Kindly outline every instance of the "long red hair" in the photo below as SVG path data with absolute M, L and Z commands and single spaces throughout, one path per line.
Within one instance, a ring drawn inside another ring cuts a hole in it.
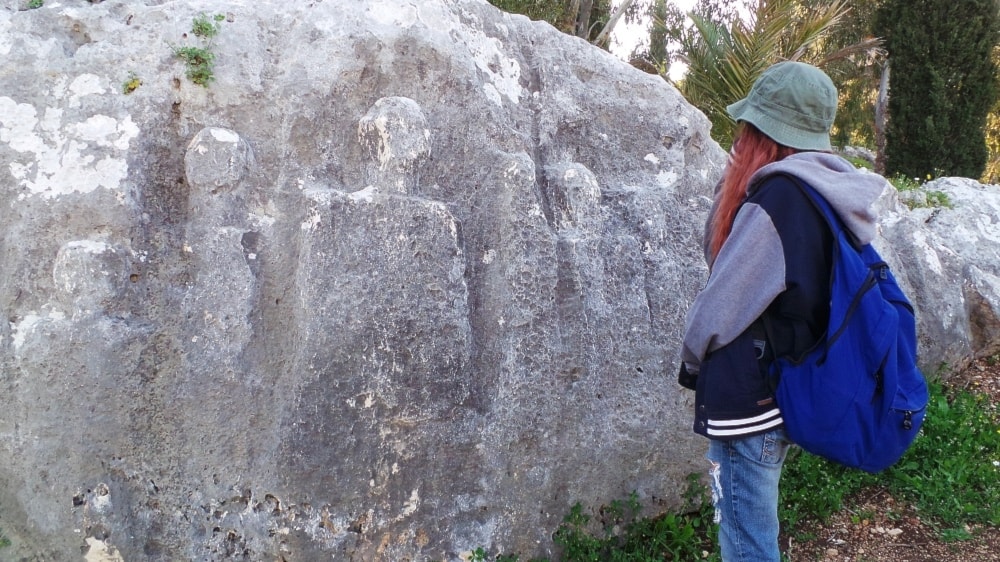
M 741 122 L 735 137 L 728 164 L 724 172 L 717 207 L 710 226 L 711 241 L 709 246 L 712 259 L 716 257 L 731 231 L 734 218 L 747 195 L 748 182 L 753 174 L 763 166 L 780 160 L 799 151 L 793 148 L 779 144 L 761 132 L 750 123 Z

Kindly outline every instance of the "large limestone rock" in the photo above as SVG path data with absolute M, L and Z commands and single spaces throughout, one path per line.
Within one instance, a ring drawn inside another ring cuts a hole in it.
M 972 180 L 960 178 L 942 178 L 925 184 L 923 191 L 946 193 L 950 206 L 919 207 L 911 211 L 899 203 L 894 190 L 889 190 L 883 199 L 885 210 L 880 217 L 883 254 L 893 260 L 918 314 L 918 332 L 920 359 L 926 375 L 946 377 L 951 373 L 968 365 L 976 356 L 987 356 L 1000 351 L 1000 186 L 980 184 Z
M 2 347 L 0 394 L 0 528 L 14 543 L 2 556 L 30 560 L 455 560 L 477 547 L 532 556 L 551 552 L 551 533 L 574 502 L 595 507 L 635 490 L 652 510 L 677 503 L 686 474 L 702 470 L 702 442 L 689 432 L 690 395 L 675 386 L 674 370 L 684 311 L 705 277 L 697 237 L 725 154 L 708 138 L 708 121 L 668 85 L 546 25 L 502 14 L 482 0 L 394 0 L 282 2 L 48 0 L 37 10 L 20 0 L 3 0 L 0 20 L 0 163 Z M 205 44 L 190 29 L 201 12 L 217 23 L 214 78 L 207 88 L 192 83 L 174 49 Z
M 690 394 L 676 387 L 674 374 L 684 313 L 705 278 L 699 243 L 710 194 L 726 155 L 708 136 L 708 122 L 668 85 L 546 25 L 502 14 L 482 0 L 395 0 L 280 2 L 49 0 L 37 10 L 23 0 L 0 0 L 0 300 L 6 321 L 0 323 L 0 527 L 13 543 L 0 557 L 18 560 L 457 560 L 477 547 L 529 556 L 552 553 L 551 533 L 575 501 L 592 508 L 636 490 L 650 511 L 676 505 L 688 473 L 702 470 L 704 443 L 689 431 Z M 878 243 L 919 310 L 922 364 L 929 372 L 998 350 L 1000 199 L 996 187 L 948 178 L 930 186 L 948 193 L 955 207 L 909 211 L 887 190 Z M 190 29 L 199 13 L 216 23 L 214 79 L 207 89 L 191 82 L 174 49 L 206 45 Z

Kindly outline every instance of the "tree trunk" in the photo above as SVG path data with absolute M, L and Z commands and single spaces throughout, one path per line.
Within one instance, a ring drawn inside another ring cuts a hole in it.
M 600 46 L 611 32 L 621 17 L 634 1 L 635 0 L 623 0 L 619 6 L 614 12 L 607 23 L 595 39 L 594 39 L 593 44 Z
M 581 0 L 569 0 L 568 7 L 560 18 L 560 31 L 576 36 L 578 33 L 577 17 L 579 13 Z
M 590 25 L 590 19 L 593 7 L 593 0 L 574 0 L 574 4 L 580 4 L 576 16 L 576 34 L 577 36 L 589 41 Z
M 889 93 L 890 61 L 886 60 L 882 70 L 878 95 L 875 105 L 875 119 L 876 151 L 875 172 L 881 174 L 885 175 L 886 165 L 886 128 L 889 117 L 887 108 Z

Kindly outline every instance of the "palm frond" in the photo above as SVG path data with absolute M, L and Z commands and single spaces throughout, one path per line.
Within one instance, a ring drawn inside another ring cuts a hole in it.
M 704 112 L 713 123 L 713 137 L 723 145 L 730 141 L 735 125 L 726 112 L 726 107 L 747 95 L 753 83 L 767 67 L 781 60 L 807 60 L 818 65 L 862 52 L 871 54 L 879 45 L 876 40 L 869 40 L 829 53 L 822 53 L 822 41 L 829 32 L 843 21 L 850 9 L 847 0 L 831 0 L 827 5 L 804 11 L 796 0 L 758 0 L 754 11 L 747 20 L 738 19 L 726 24 L 713 22 L 697 14 L 688 14 L 694 23 L 693 31 L 682 43 L 689 69 L 681 89 L 689 101 Z

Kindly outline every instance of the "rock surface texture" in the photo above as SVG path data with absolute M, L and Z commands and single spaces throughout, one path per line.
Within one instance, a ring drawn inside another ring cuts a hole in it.
M 551 534 L 575 502 L 594 508 L 635 491 L 651 510 L 677 505 L 688 473 L 702 471 L 704 443 L 689 431 L 692 395 L 679 389 L 674 377 L 684 312 L 707 276 L 700 250 L 701 227 L 726 154 L 708 137 L 708 121 L 669 86 L 550 26 L 499 12 L 482 0 L 255 1 L 49 0 L 35 10 L 22 0 L 0 0 L 0 300 L 6 321 L 0 323 L 0 529 L 13 542 L 0 556 L 17 560 L 286 560 L 459 560 L 478 547 L 528 557 L 552 554 Z M 999 195 L 994 187 L 947 181 L 956 208 L 909 213 L 888 193 L 882 239 L 920 308 L 924 355 L 956 364 L 997 343 Z M 215 54 L 207 88 L 194 83 L 178 53 L 189 46 Z M 217 31 L 212 39 L 193 32 L 196 17 Z
M 0 295 L 3 305 L 0 411 L 0 530 L 13 541 L 2 556 L 31 560 L 456 560 L 478 547 L 530 556 L 551 552 L 551 534 L 575 501 L 595 507 L 635 490 L 653 508 L 677 503 L 686 474 L 701 470 L 704 444 L 689 432 L 690 398 L 673 382 L 677 346 L 687 304 L 705 279 L 697 235 L 725 154 L 708 136 L 708 121 L 668 85 L 544 24 L 505 15 L 481 0 L 398 0 L 265 2 L 48 0 L 38 9 L 7 0 L 0 11 L 0 214 Z M 208 88 L 192 83 L 178 50 L 207 47 L 216 56 Z M 202 39 L 191 28 L 201 14 L 218 33 Z
M 892 262 L 917 311 L 920 361 L 926 376 L 945 376 L 968 365 L 975 358 L 991 355 L 1000 351 L 1000 186 L 981 184 L 965 178 L 942 178 L 927 183 L 921 191 L 901 193 L 917 208 L 909 210 L 898 202 L 895 190 L 887 190 L 883 197 L 884 209 L 880 216 L 881 239 L 878 244 L 887 260 Z M 926 193 L 945 194 L 948 205 L 927 207 Z

